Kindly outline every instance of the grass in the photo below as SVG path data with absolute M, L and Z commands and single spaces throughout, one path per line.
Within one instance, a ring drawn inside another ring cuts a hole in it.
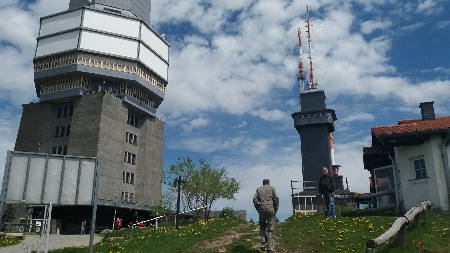
M 5 235 L 0 238 L 0 247 L 4 247 L 21 243 L 24 239 L 24 237 L 22 236 L 11 236 Z
M 311 215 L 303 213 L 290 217 L 287 222 L 279 226 L 278 237 L 278 252 L 365 252 L 365 245 L 368 240 L 376 238 L 389 229 L 397 217 L 391 215 L 387 216 L 369 216 L 349 215 L 352 213 L 342 214 L 333 219 L 327 218 L 317 214 Z M 440 215 L 433 212 L 427 213 L 427 221 L 421 223 L 421 227 L 415 227 L 411 224 L 408 230 L 405 246 L 400 246 L 397 241 L 397 235 L 381 246 L 376 248 L 377 253 L 387 253 L 420 252 L 419 241 L 422 240 L 424 246 L 428 252 L 450 252 L 450 231 L 444 230 L 450 227 L 450 215 Z
M 115 253 L 163 252 L 186 253 L 200 252 L 205 253 L 219 252 L 244 253 L 259 253 L 259 230 L 256 224 L 241 221 L 230 218 L 224 219 L 212 219 L 207 223 L 203 221 L 182 226 L 176 231 L 171 227 L 159 227 L 159 233 L 155 232 L 153 228 L 125 229 L 107 234 L 102 241 L 95 245 L 94 252 Z M 278 223 L 276 231 L 276 246 L 277 252 L 287 252 L 291 253 L 302 252 L 365 252 L 365 244 L 370 239 L 374 239 L 388 230 L 397 217 L 390 215 L 376 216 L 361 215 L 347 212 L 348 213 L 339 213 L 337 218 L 332 219 L 324 217 L 320 214 L 312 214 L 300 213 L 291 217 L 285 222 Z M 426 221 L 422 222 L 420 228 L 410 224 L 405 247 L 398 245 L 396 236 L 375 250 L 379 253 L 421 252 L 419 243 L 421 239 L 427 252 L 450 252 L 450 215 L 441 215 L 430 211 L 427 215 Z M 76 253 L 87 252 L 88 245 L 80 247 L 71 247 L 50 251 L 54 253 Z

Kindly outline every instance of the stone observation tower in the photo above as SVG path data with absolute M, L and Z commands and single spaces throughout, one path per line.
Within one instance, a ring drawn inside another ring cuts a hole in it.
M 164 99 L 165 89 L 168 83 L 169 47 L 164 35 L 159 34 L 150 27 L 150 0 L 71 0 L 68 10 L 41 18 L 36 50 L 34 60 L 34 81 L 39 103 L 23 104 L 23 112 L 14 151 L 93 157 L 101 158 L 98 193 L 99 203 L 97 227 L 111 227 L 115 205 L 118 215 L 125 220 L 137 210 L 141 218 L 152 206 L 157 204 L 161 197 L 161 184 L 163 161 L 163 140 L 164 124 L 156 115 L 156 110 Z M 52 218 L 62 221 L 63 232 L 75 227 L 79 233 L 79 221 L 90 216 L 89 206 L 73 206 L 55 205 Z M 41 208 L 36 204 L 35 211 Z

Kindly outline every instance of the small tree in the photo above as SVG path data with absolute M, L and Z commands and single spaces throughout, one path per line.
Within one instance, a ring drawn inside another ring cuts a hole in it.
M 212 168 L 206 161 L 202 159 L 199 162 L 201 167 L 195 168 L 195 165 L 190 158 L 178 158 L 178 162 L 174 165 L 170 165 L 168 173 L 164 173 L 164 183 L 171 184 L 180 175 L 185 182 L 182 187 L 185 209 L 191 209 L 200 206 L 206 206 L 204 214 L 205 219 L 209 219 L 209 213 L 214 202 L 219 199 L 223 198 L 228 199 L 235 199 L 234 196 L 240 189 L 240 183 L 234 178 L 229 178 L 225 167 L 218 169 Z

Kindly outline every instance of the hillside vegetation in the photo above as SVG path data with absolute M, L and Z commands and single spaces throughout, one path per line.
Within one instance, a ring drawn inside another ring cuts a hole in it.
M 94 252 L 114 253 L 175 252 L 191 253 L 198 252 L 211 252 L 254 253 L 259 252 L 259 229 L 257 224 L 229 218 L 211 219 L 207 223 L 203 221 L 182 225 L 179 230 L 174 230 L 172 226 L 160 226 L 157 233 L 153 228 L 146 228 L 124 229 L 107 234 L 100 243 L 95 245 Z M 277 224 L 276 235 L 276 252 L 365 252 L 365 243 L 370 239 L 377 237 L 386 231 L 397 217 L 393 216 L 362 216 L 350 213 L 339 213 L 337 218 L 333 219 L 325 218 L 319 214 L 308 214 L 302 213 L 291 217 L 285 221 Z M 441 215 L 430 211 L 420 227 L 409 226 L 406 246 L 398 246 L 396 237 L 377 249 L 378 252 L 450 252 L 450 215 Z M 88 252 L 88 245 L 81 247 L 72 247 L 50 251 L 60 253 L 83 253 Z M 418 242 L 422 241 L 422 249 Z

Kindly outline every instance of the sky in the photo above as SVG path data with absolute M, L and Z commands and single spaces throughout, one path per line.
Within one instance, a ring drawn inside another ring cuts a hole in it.
M 371 127 L 396 124 L 399 119 L 420 118 L 419 103 L 434 101 L 436 116 L 449 115 L 450 61 L 450 0 L 311 0 L 307 2 L 298 0 L 216 0 L 212 1 L 202 0 L 152 0 L 151 25 L 159 34 L 165 34 L 170 46 L 169 81 L 164 99 L 156 114 L 165 121 L 163 170 L 177 162 L 178 157 L 189 157 L 196 161 L 203 158 L 215 168 L 227 167 L 228 176 L 237 179 L 242 185 L 234 200 L 219 200 L 211 207 L 217 211 L 227 206 L 237 210 L 247 210 L 247 218 L 257 220 L 257 213 L 252 204 L 252 197 L 264 178 L 269 178 L 280 196 L 280 207 L 277 215 L 282 221 L 292 214 L 291 195 L 291 180 L 302 181 L 300 138 L 294 127 L 291 114 L 299 110 L 298 63 L 297 29 L 303 30 L 304 65 L 308 66 L 306 55 L 306 2 L 310 7 L 313 53 L 314 75 L 320 89 L 325 91 L 327 108 L 336 110 L 335 133 L 335 160 L 341 167 L 339 174 L 347 178 L 350 191 L 369 192 L 369 173 L 363 169 L 362 148 L 371 145 Z M 22 112 L 22 105 L 38 100 L 34 88 L 32 59 L 35 51 L 40 17 L 68 9 L 69 0 L 1 0 L 0 5 L 0 137 L 0 161 L 6 161 L 6 150 L 13 150 Z M 307 67 L 304 74 L 309 75 Z

